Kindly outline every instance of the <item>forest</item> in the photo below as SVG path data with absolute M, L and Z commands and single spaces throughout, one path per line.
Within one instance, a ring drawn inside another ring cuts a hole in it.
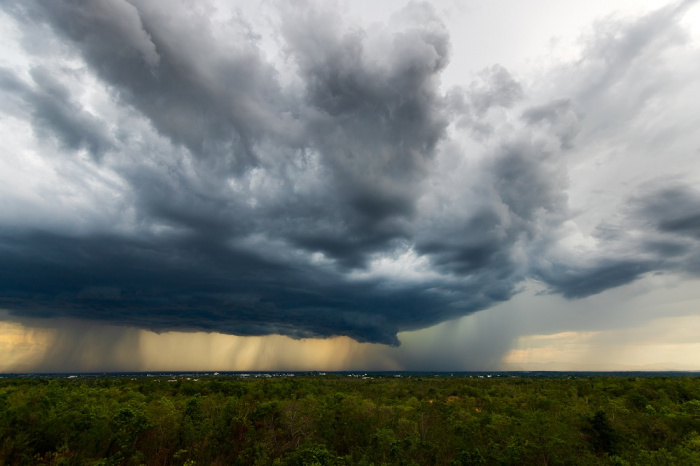
M 600 464 L 625 465 L 700 464 L 700 377 L 577 376 L 552 378 L 509 377 L 356 376 L 331 374 L 286 377 L 182 376 L 96 377 L 0 377 L 0 464 L 97 465 L 461 465 L 557 464 L 578 465 Z

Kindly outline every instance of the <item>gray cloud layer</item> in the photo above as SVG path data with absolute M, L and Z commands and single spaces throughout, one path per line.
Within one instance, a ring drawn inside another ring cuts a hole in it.
M 680 178 L 665 178 L 622 200 L 615 218 L 601 223 L 592 235 L 598 247 L 584 254 L 565 248 L 566 226 L 577 214 L 569 207 L 569 165 L 611 129 L 637 114 L 646 102 L 667 92 L 662 68 L 622 96 L 615 91 L 656 59 L 688 41 L 677 21 L 685 4 L 660 10 L 631 23 L 605 23 L 594 33 L 579 62 L 552 73 L 550 79 L 559 94 L 535 97 L 503 66 L 493 65 L 463 87 L 443 91 L 439 80 L 452 52 L 448 32 L 430 5 L 410 4 L 388 23 L 364 29 L 345 25 L 334 11 L 312 6 L 281 7 L 274 29 L 279 55 L 270 58 L 256 29 L 240 14 L 222 22 L 182 3 L 116 0 L 89 2 L 3 1 L 3 9 L 21 26 L 26 69 L 7 67 L 0 70 L 1 111 L 31 126 L 37 156 L 66 186 L 43 185 L 38 172 L 25 171 L 28 186 L 41 185 L 39 200 L 27 201 L 29 194 L 4 193 L 8 220 L 0 220 L 0 306 L 20 317 L 69 317 L 158 330 L 197 329 L 245 335 L 277 333 L 301 338 L 346 335 L 357 340 L 397 344 L 397 331 L 420 328 L 487 308 L 516 294 L 525 280 L 536 278 L 567 298 L 580 298 L 631 282 L 651 271 L 700 275 L 700 194 Z M 22 158 L 20 147 L 5 147 L 4 157 Z M 617 104 L 615 115 L 603 114 L 609 100 Z M 31 209 L 53 206 L 44 216 L 25 211 Z

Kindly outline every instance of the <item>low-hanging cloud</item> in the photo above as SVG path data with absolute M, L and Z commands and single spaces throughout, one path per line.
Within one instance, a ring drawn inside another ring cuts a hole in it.
M 663 85 L 668 67 L 649 65 L 688 44 L 678 20 L 687 3 L 661 9 L 637 20 L 605 23 L 592 34 L 580 60 L 551 71 L 546 94 L 536 84 L 530 89 L 500 64 L 489 67 L 461 87 L 444 90 L 439 79 L 452 53 L 448 31 L 431 5 L 411 3 L 385 23 L 364 27 L 346 24 L 332 8 L 306 3 L 278 7 L 272 17 L 273 31 L 257 31 L 241 12 L 224 19 L 186 2 L 108 0 L 88 3 L 60 1 L 3 1 L 3 11 L 22 27 L 17 40 L 28 60 L 0 69 L 0 110 L 25 126 L 24 147 L 8 145 L 2 151 L 7 158 L 33 157 L 34 166 L 18 169 L 29 189 L 1 188 L 0 253 L 0 306 L 19 318 L 70 318 L 157 330 L 200 330 L 245 335 L 281 334 L 299 338 L 343 335 L 361 341 L 398 345 L 397 332 L 428 326 L 491 307 L 516 295 L 526 279 L 541 280 L 551 292 L 577 299 L 631 282 L 653 271 L 700 275 L 700 196 L 681 177 L 660 178 L 651 190 L 620 194 L 614 216 L 588 234 L 597 246 L 584 252 L 566 245 L 578 212 L 570 207 L 571 167 L 604 142 L 615 146 L 614 128 L 628 134 L 639 130 L 640 105 L 673 94 L 676 83 Z M 271 56 L 262 38 L 273 33 L 277 56 Z M 699 78 L 698 69 L 688 69 L 683 84 Z M 55 177 L 49 182 L 38 178 L 47 171 Z M 643 83 L 630 75 L 643 70 Z M 44 210 L 41 218 L 24 210 Z

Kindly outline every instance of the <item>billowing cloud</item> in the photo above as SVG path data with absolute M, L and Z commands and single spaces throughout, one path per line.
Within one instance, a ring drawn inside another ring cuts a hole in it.
M 698 119 L 683 102 L 698 94 L 698 51 L 679 21 L 692 2 L 665 7 L 637 19 L 606 19 L 585 36 L 581 56 L 527 81 L 495 63 L 457 87 L 445 90 L 440 79 L 453 53 L 449 34 L 435 7 L 411 2 L 384 23 L 348 25 L 334 8 L 306 2 L 269 9 L 267 30 L 241 13 L 206 3 L 110 0 L 90 2 L 4 1 L 4 18 L 16 26 L 13 42 L 23 53 L 0 68 L 0 112 L 12 131 L 3 150 L 0 215 L 0 306 L 18 318 L 68 318 L 156 330 L 198 330 L 244 335 L 284 334 L 295 338 L 345 336 L 361 341 L 398 345 L 397 332 L 422 328 L 489 308 L 518 294 L 526 280 L 537 279 L 551 292 L 578 299 L 635 281 L 648 273 L 700 274 L 700 195 L 691 187 L 700 175 L 695 159 L 700 140 L 688 131 Z M 609 166 L 604 177 L 589 177 L 601 165 Z M 629 167 L 626 177 L 614 178 L 621 168 Z

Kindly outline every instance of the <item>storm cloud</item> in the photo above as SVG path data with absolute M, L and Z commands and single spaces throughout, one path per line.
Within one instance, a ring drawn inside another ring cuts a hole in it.
M 240 11 L 226 12 L 209 3 L 110 0 L 98 1 L 2 1 L 3 14 L 16 26 L 15 42 L 24 58 L 0 67 L 0 111 L 6 124 L 18 129 L 2 150 L 6 171 L 0 177 L 0 306 L 18 318 L 68 318 L 156 330 L 208 331 L 244 335 L 282 334 L 295 338 L 347 336 L 359 341 L 398 345 L 397 332 L 423 328 L 491 307 L 518 294 L 527 280 L 539 280 L 549 291 L 571 299 L 590 296 L 657 272 L 700 276 L 700 196 L 687 174 L 667 173 L 661 176 L 643 162 L 663 149 L 671 160 L 690 162 L 697 138 L 680 147 L 669 142 L 679 132 L 647 119 L 650 106 L 679 118 L 686 117 L 674 104 L 676 95 L 697 95 L 698 67 L 685 67 L 679 83 L 668 79 L 669 60 L 698 56 L 679 20 L 691 2 L 665 7 L 638 19 L 602 21 L 585 39 L 580 58 L 551 70 L 537 82 L 526 83 L 498 63 L 466 78 L 464 84 L 446 90 L 440 81 L 453 53 L 447 28 L 431 4 L 410 3 L 384 23 L 349 25 L 333 6 L 303 2 L 272 7 L 264 29 Z M 614 154 L 638 155 L 640 162 L 634 186 L 615 181 L 614 202 L 599 211 L 574 174 L 598 163 L 615 164 Z M 636 142 L 651 138 L 644 150 L 617 140 L 623 133 Z M 576 223 L 591 210 L 590 224 L 588 232 Z

